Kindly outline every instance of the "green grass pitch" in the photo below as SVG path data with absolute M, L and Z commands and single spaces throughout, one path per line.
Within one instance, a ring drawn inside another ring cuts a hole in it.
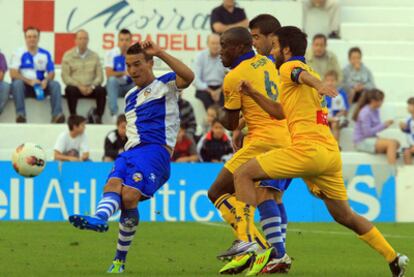
M 117 236 L 117 224 L 112 222 L 109 232 L 104 234 L 78 230 L 66 223 L 22 222 L 0 222 L 0 276 L 106 276 L 105 271 L 109 267 L 115 251 Z M 181 223 L 144 223 L 140 224 L 134 241 L 129 253 L 126 268 L 126 276 L 215 276 L 222 265 L 214 256 L 229 246 L 233 238 L 231 230 L 223 224 Z M 289 276 L 376 276 L 390 276 L 387 265 L 381 256 L 374 252 L 351 232 L 334 223 L 291 223 L 288 227 L 288 252 L 294 260 Z M 385 234 L 389 241 L 396 249 L 414 259 L 414 224 L 403 224 L 378 224 L 379 229 Z M 407 276 L 414 276 L 414 268 L 409 268 Z

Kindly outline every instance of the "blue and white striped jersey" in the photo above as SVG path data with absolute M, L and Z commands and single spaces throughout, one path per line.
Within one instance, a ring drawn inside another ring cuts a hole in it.
M 41 81 L 45 78 L 45 73 L 54 72 L 54 64 L 52 60 L 51 54 L 46 50 L 42 48 L 38 48 L 38 52 L 33 56 L 26 48 L 21 48 L 13 53 L 10 64 L 10 68 L 13 69 L 19 70 L 23 77 L 28 79 L 33 80 L 37 79 Z
M 142 88 L 133 87 L 125 96 L 125 113 L 127 120 L 127 134 L 128 140 L 125 146 L 125 150 L 130 149 L 139 144 L 152 144 L 167 145 L 172 148 L 175 148 L 176 140 L 180 125 L 178 102 L 180 90 L 176 87 L 176 75 L 173 71 L 155 79 L 149 86 Z

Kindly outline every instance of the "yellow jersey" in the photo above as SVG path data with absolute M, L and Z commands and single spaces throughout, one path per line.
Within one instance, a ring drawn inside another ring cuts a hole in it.
M 253 140 L 259 140 L 285 146 L 290 145 L 290 135 L 288 131 L 286 120 L 277 120 L 264 111 L 251 97 L 245 95 L 239 91 L 239 85 L 242 80 L 249 81 L 253 88 L 274 101 L 279 101 L 278 74 L 274 64 L 271 60 L 264 56 L 257 55 L 252 51 L 239 57 L 232 67 L 231 71 L 224 78 L 223 89 L 225 100 L 224 107 L 228 110 L 241 110 L 248 129 L 247 138 L 247 143 Z
M 284 110 L 292 140 L 294 144 L 301 141 L 311 141 L 316 142 L 324 146 L 330 150 L 339 150 L 337 142 L 333 136 L 328 125 L 328 111 L 325 97 L 320 95 L 316 90 L 304 84 L 299 84 L 298 79 L 301 72 L 306 71 L 319 79 L 319 75 L 309 66 L 305 62 L 304 57 L 294 57 L 280 66 L 280 76 L 281 82 L 280 86 L 281 94 L 280 100 Z

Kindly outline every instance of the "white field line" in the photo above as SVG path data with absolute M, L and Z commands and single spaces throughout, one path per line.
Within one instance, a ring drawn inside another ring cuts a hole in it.
M 291 232 L 300 232 L 305 233 L 320 234 L 333 235 L 352 236 L 356 236 L 353 232 L 349 231 L 343 231 L 345 232 L 337 231 L 316 230 L 306 230 L 302 229 L 290 228 L 288 226 L 288 233 Z M 385 238 L 406 239 L 414 239 L 414 236 L 403 235 L 393 234 L 383 234 Z M 223 223 L 207 222 L 198 222 L 201 224 L 210 226 L 226 228 L 230 228 L 230 227 Z

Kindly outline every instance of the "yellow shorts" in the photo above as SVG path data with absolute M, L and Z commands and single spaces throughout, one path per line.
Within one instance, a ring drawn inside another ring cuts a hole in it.
M 324 196 L 330 199 L 341 200 L 348 200 L 346 189 L 343 181 L 342 168 L 342 163 L 339 151 L 331 151 L 320 145 L 312 143 L 296 143 L 286 148 L 276 149 L 261 155 L 257 157 L 257 160 L 264 171 L 271 179 L 290 178 L 302 178 L 305 182 L 313 194 L 320 197 Z
M 262 141 L 255 140 L 245 144 L 241 149 L 236 152 L 230 160 L 225 163 L 224 167 L 229 170 L 232 174 L 242 165 L 251 159 L 255 158 L 261 154 L 265 153 L 274 149 L 280 148 L 281 146 L 277 144 Z

